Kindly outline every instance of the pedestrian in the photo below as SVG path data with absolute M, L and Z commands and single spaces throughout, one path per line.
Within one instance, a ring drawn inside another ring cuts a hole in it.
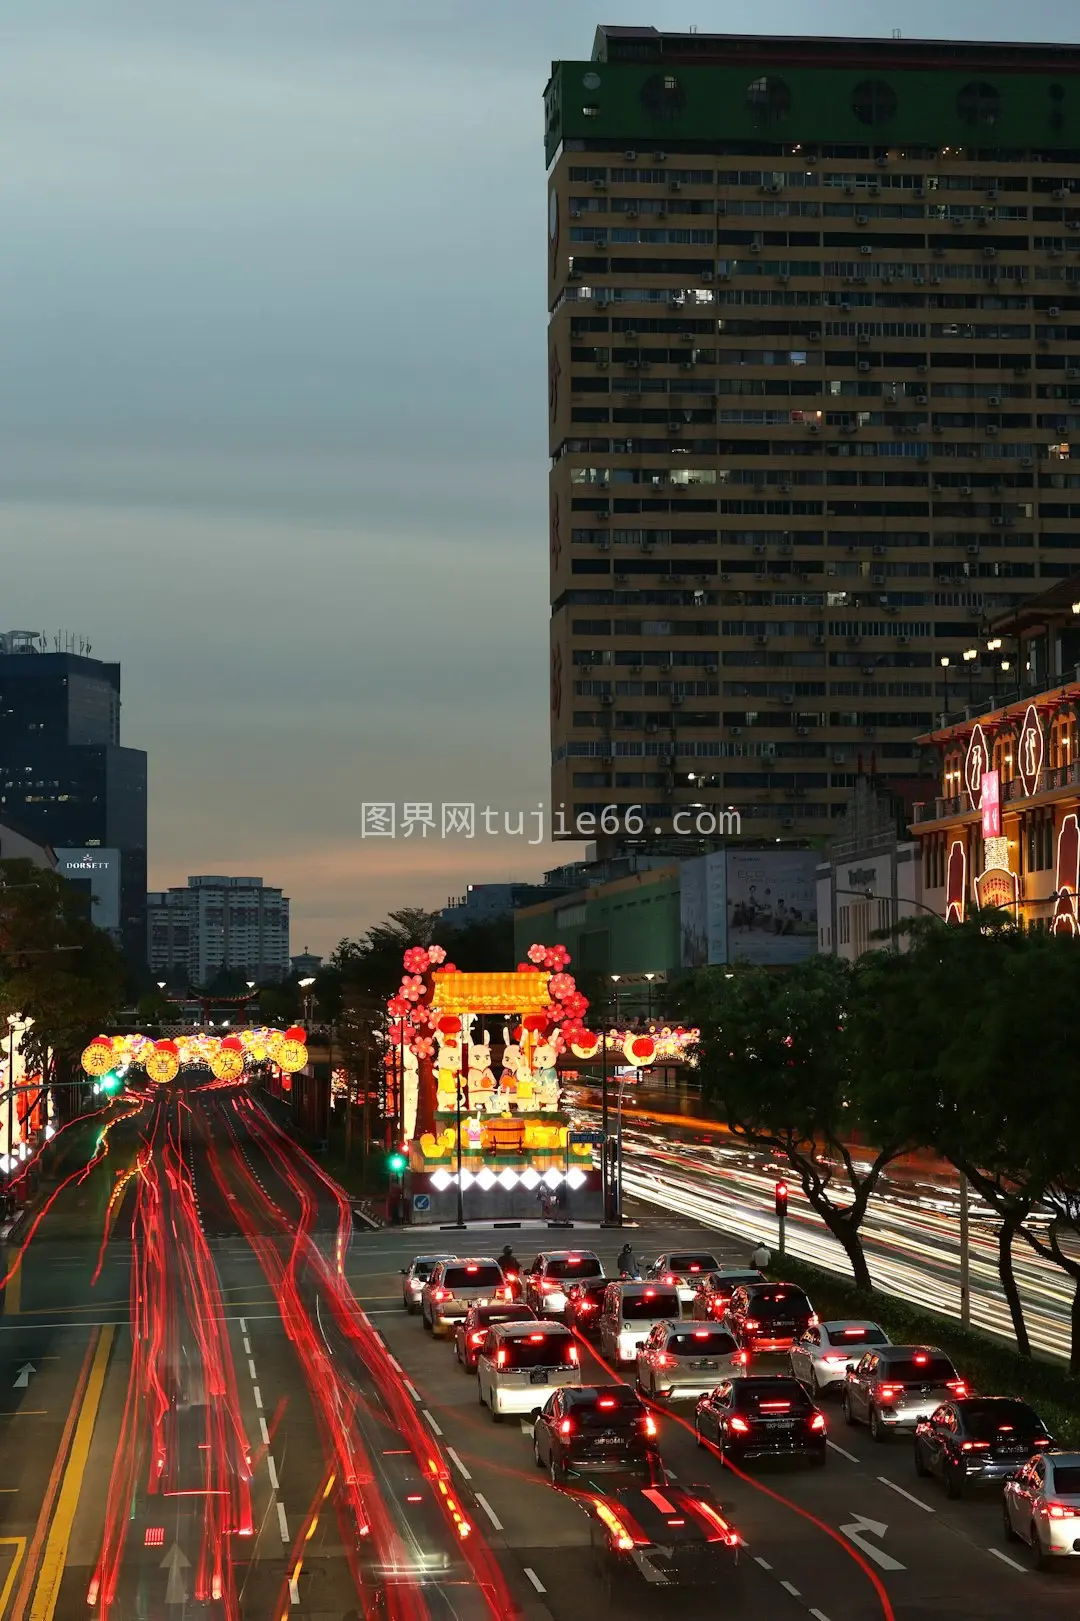
M 750 1258 L 750 1265 L 754 1268 L 761 1271 L 767 1270 L 771 1263 L 771 1252 L 763 1242 L 759 1242 L 753 1251 Z

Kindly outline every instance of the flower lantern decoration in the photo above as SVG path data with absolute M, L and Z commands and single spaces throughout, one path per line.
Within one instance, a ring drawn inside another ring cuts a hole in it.
M 218 1044 L 217 1051 L 210 1056 L 210 1068 L 216 1079 L 224 1081 L 236 1081 L 244 1074 L 245 1060 L 243 1044 L 237 1036 L 231 1036 L 222 1039 Z
M 159 1084 L 165 1084 L 175 1079 L 180 1067 L 178 1044 L 168 1038 L 154 1043 L 153 1051 L 146 1056 L 145 1068 L 148 1078 Z
M 91 1041 L 83 1051 L 81 1061 L 83 1072 L 89 1076 L 99 1077 L 107 1073 L 112 1068 L 114 1061 L 112 1040 L 104 1035 L 100 1035 Z
M 628 1034 L 623 1046 L 624 1055 L 629 1063 L 636 1067 L 645 1066 L 652 1062 L 656 1051 L 656 1040 L 651 1036 L 636 1036 Z
M 273 1059 L 284 1073 L 294 1073 L 304 1068 L 308 1061 L 306 1033 L 301 1027 L 295 1026 L 286 1030 Z

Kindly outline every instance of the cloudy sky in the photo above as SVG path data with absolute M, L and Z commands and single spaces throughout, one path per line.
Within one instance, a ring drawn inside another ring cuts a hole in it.
M 747 21 L 740 7 L 627 1 L 601 15 L 568 0 L 392 0 L 39 0 L 7 7 L 0 28 L 0 532 L 5 628 L 70 629 L 123 667 L 123 740 L 150 751 L 150 881 L 160 887 L 196 872 L 260 873 L 293 895 L 294 945 L 323 950 L 401 904 L 439 904 L 470 882 L 534 876 L 564 855 L 514 839 L 361 841 L 361 801 L 467 801 L 526 811 L 547 798 L 545 298 L 545 194 L 541 96 L 553 57 L 587 58 L 597 20 L 735 31 Z M 776 0 L 761 15 L 775 31 L 1054 39 L 1067 23 L 1061 4 L 909 0 L 893 13 L 860 0 Z

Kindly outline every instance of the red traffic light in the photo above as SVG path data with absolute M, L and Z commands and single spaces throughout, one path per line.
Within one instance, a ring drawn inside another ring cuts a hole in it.
M 780 1181 L 775 1184 L 774 1192 L 776 1215 L 781 1216 L 786 1215 L 788 1199 L 788 1184 L 784 1181 Z

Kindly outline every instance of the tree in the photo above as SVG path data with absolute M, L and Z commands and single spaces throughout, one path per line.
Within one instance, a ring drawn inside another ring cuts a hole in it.
M 28 1069 L 37 1070 L 49 1084 L 77 1078 L 81 1048 L 113 1018 L 123 998 L 125 973 L 122 955 L 106 934 L 89 921 L 84 896 L 53 871 L 36 867 L 26 860 L 0 861 L 0 1016 L 17 1013 L 34 1021 L 21 1043 Z M 61 1114 L 69 1112 L 58 1097 Z
M 796 1176 L 809 1203 L 845 1251 L 857 1286 L 870 1291 L 873 1286 L 859 1234 L 868 1203 L 886 1165 L 905 1148 L 905 1139 L 890 1135 L 875 1151 L 868 1167 L 850 1144 L 861 1121 L 865 1074 L 858 1043 L 847 1029 L 855 975 L 853 965 L 833 956 L 816 956 L 778 976 L 761 969 L 703 970 L 696 976 L 687 1007 L 701 1031 L 700 1068 L 704 1096 L 718 1104 L 734 1137 L 783 1157 Z

